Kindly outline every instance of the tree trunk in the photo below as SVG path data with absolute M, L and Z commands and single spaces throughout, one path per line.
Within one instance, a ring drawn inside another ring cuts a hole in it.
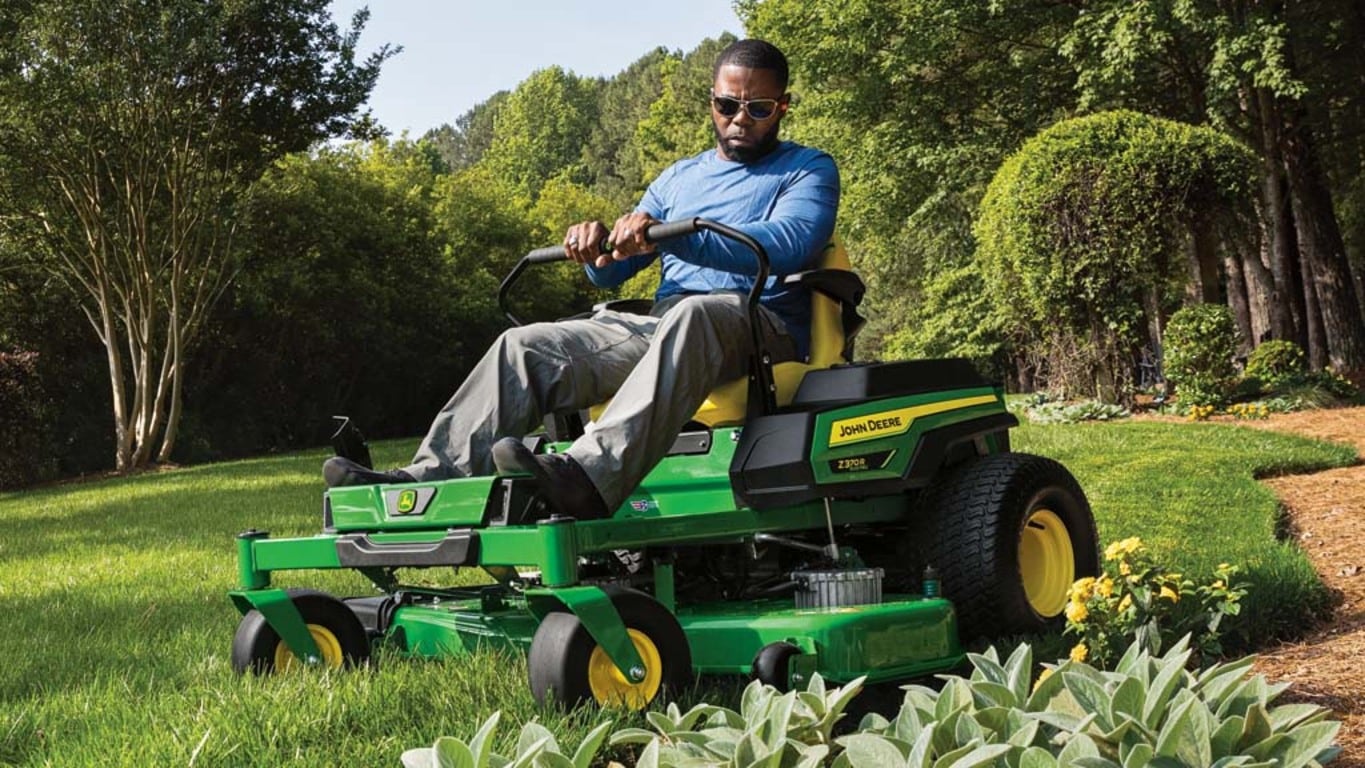
M 1191 274 L 1191 282 L 1188 293 L 1195 303 L 1217 304 L 1222 302 L 1221 279 L 1218 262 L 1217 240 L 1213 232 L 1212 222 L 1208 221 L 1206 217 L 1200 217 L 1191 223 L 1187 244 L 1187 253 Z
M 1269 302 L 1272 334 L 1276 339 L 1291 340 L 1305 347 L 1303 292 L 1300 286 L 1297 248 L 1291 207 L 1286 191 L 1284 166 L 1281 157 L 1281 129 L 1280 117 L 1273 98 L 1265 89 L 1257 89 L 1256 114 L 1259 120 L 1262 146 L 1262 178 L 1261 193 L 1263 241 L 1267 251 L 1272 282 Z
M 1299 109 L 1287 108 L 1284 113 L 1283 153 L 1304 269 L 1305 283 L 1310 285 L 1317 300 L 1327 357 L 1339 369 L 1352 370 L 1365 365 L 1365 326 L 1330 193 L 1315 154 L 1311 132 Z
M 1239 354 L 1248 354 L 1255 345 L 1256 333 L 1252 320 L 1252 316 L 1246 283 L 1240 259 L 1231 252 L 1223 259 L 1227 277 L 1227 299 L 1237 325 L 1240 337 Z

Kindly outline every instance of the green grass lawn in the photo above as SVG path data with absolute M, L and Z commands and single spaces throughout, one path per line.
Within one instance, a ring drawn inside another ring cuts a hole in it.
M 522 659 L 487 655 L 468 660 L 420 662 L 384 656 L 374 672 L 331 675 L 322 672 L 268 679 L 239 678 L 229 669 L 228 652 L 238 616 L 225 595 L 236 580 L 234 534 L 249 527 L 269 529 L 274 536 L 311 535 L 320 529 L 320 464 L 326 454 L 318 451 L 0 495 L 0 764 L 396 765 L 402 749 L 429 744 L 437 735 L 469 735 L 495 708 L 506 711 L 502 736 L 512 739 L 520 721 L 537 716 L 572 744 L 597 720 L 595 711 L 568 716 L 539 710 L 529 697 Z M 1225 560 L 1246 566 L 1254 584 L 1248 617 L 1257 629 L 1292 629 L 1326 599 L 1302 553 L 1276 540 L 1277 502 L 1252 476 L 1347 464 L 1355 458 L 1352 449 L 1215 424 L 1110 423 L 1022 428 L 1015 433 L 1015 449 L 1053 456 L 1072 468 L 1092 500 L 1103 541 L 1139 535 L 1173 567 L 1194 576 Z M 368 594 L 369 584 L 351 574 L 290 573 L 287 586 L 312 586 L 344 594 Z M 390 466 L 407 460 L 411 442 L 381 444 L 375 460 Z

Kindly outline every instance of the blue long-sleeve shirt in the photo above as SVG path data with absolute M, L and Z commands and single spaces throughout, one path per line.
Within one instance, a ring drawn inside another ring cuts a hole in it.
M 785 140 L 769 154 L 752 164 L 725 160 L 714 148 L 678 162 L 663 172 L 649 187 L 636 209 L 664 222 L 701 216 L 737 228 L 757 240 L 769 254 L 771 275 L 762 297 L 763 304 L 783 319 L 802 356 L 808 355 L 810 330 L 810 292 L 777 285 L 780 276 L 815 268 L 821 251 L 833 234 L 840 190 L 837 167 L 829 154 Z M 752 252 L 743 245 L 708 231 L 660 243 L 656 253 L 643 254 L 599 268 L 589 265 L 586 270 L 591 281 L 600 288 L 619 285 L 657 258 L 662 256 L 662 277 L 655 301 L 677 294 L 751 290 L 756 265 Z

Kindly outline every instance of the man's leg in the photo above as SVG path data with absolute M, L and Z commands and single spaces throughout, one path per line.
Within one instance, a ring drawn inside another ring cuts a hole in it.
M 420 481 L 493 474 L 490 446 L 501 436 L 521 437 L 540 425 L 545 413 L 572 411 L 601 402 L 618 390 L 649 347 L 648 336 L 659 319 L 608 311 L 585 320 L 541 323 L 515 328 L 503 333 L 471 372 L 449 402 L 440 410 L 407 471 Z
M 670 448 L 680 430 L 717 385 L 745 375 L 752 345 L 744 295 L 726 293 L 685 297 L 667 311 L 658 325 L 648 348 L 603 413 L 567 451 L 567 455 L 578 462 L 597 488 L 608 510 L 615 510 Z M 776 360 L 793 359 L 794 344 L 777 318 L 762 309 L 766 337 Z

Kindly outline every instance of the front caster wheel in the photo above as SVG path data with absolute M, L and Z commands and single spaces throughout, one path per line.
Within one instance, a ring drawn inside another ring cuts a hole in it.
M 310 590 L 292 589 L 288 593 L 301 615 L 321 655 L 321 665 L 330 669 L 349 668 L 366 664 L 370 657 L 370 643 L 362 623 L 344 603 L 324 593 Z M 240 622 L 233 641 L 231 658 L 233 669 L 239 673 L 251 672 L 265 674 L 288 671 L 305 666 L 294 654 L 259 611 L 253 609 L 246 614 Z
M 551 613 L 541 622 L 532 642 L 528 659 L 530 683 L 533 695 L 542 704 L 553 700 L 569 708 L 590 700 L 598 704 L 642 710 L 659 696 L 685 688 L 691 681 L 692 671 L 690 650 L 686 637 L 674 616 L 650 596 L 633 590 L 619 590 L 611 594 L 612 601 L 643 664 L 638 680 L 622 674 L 576 616 L 566 612 Z

